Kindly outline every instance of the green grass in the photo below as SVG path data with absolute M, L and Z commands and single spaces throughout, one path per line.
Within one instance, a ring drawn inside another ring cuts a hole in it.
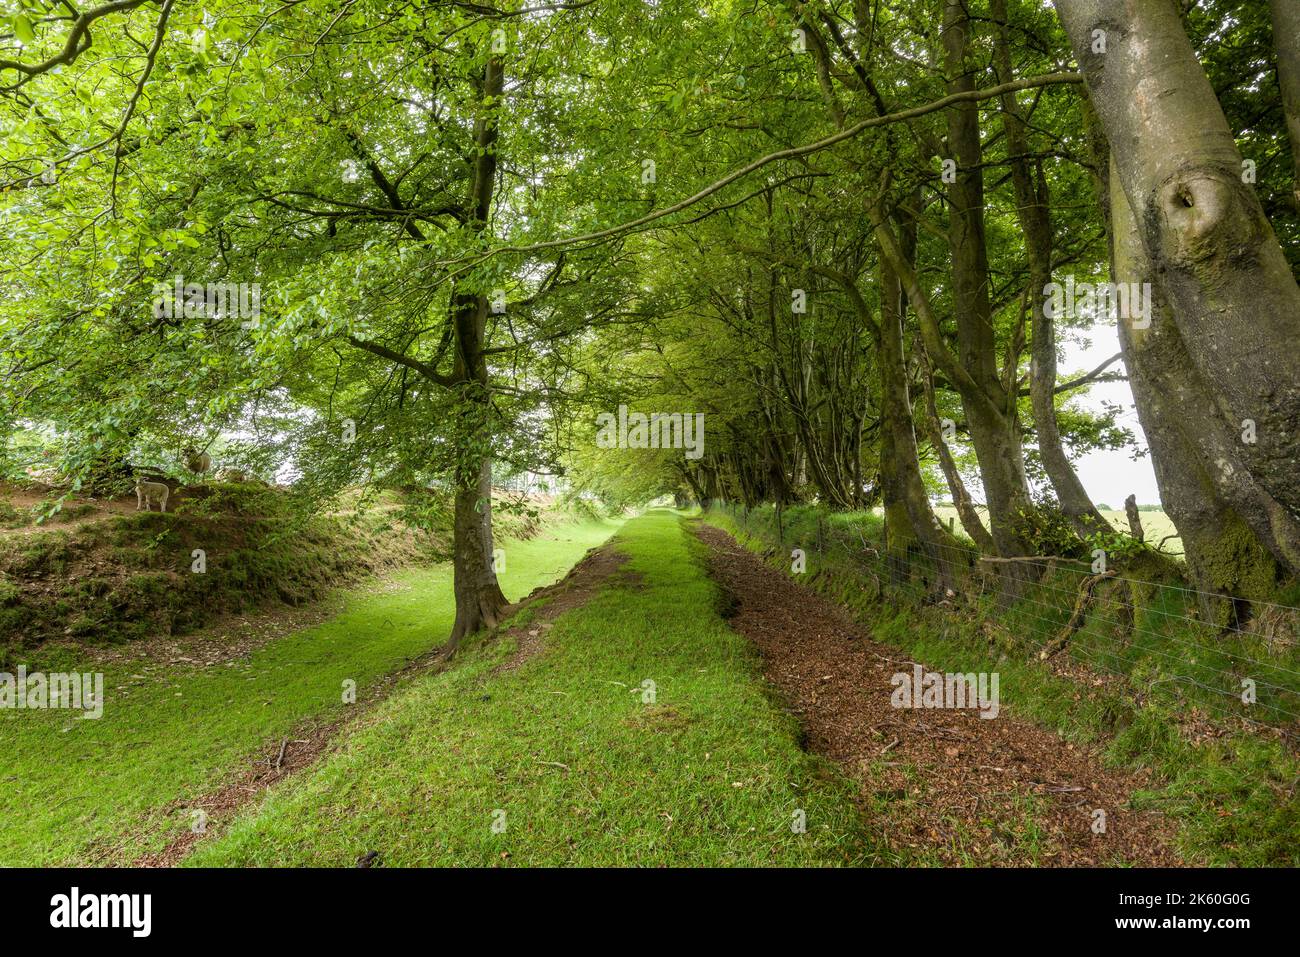
M 449 566 L 405 570 L 395 577 L 396 588 L 376 592 L 371 584 L 348 590 L 340 616 L 275 641 L 228 666 L 144 668 L 137 664 L 103 668 L 106 700 L 102 719 L 77 721 L 72 711 L 0 710 L 0 865 L 84 864 L 94 860 L 122 861 L 158 847 L 190 822 L 187 815 L 166 806 L 205 792 L 242 768 L 261 745 L 276 742 L 305 721 L 343 717 L 342 689 L 345 679 L 355 680 L 361 700 L 374 682 L 446 640 L 454 617 Z M 504 590 L 512 600 L 561 577 L 587 549 L 605 540 L 617 527 L 616 522 L 592 521 L 546 527 L 536 539 L 505 542 Z M 45 670 L 72 670 L 82 664 L 65 651 L 62 661 L 45 660 Z
M 1149 769 L 1154 775 L 1152 789 L 1134 794 L 1134 806 L 1160 810 L 1180 824 L 1180 849 L 1188 861 L 1219 866 L 1300 866 L 1300 761 L 1268 731 L 1227 733 L 1201 741 L 1190 740 L 1179 728 L 1196 700 L 1190 690 L 1167 680 L 1169 655 L 1180 654 L 1176 641 L 1207 641 L 1202 628 L 1178 633 L 1176 619 L 1159 616 L 1167 596 L 1157 593 L 1155 605 L 1139 611 L 1139 620 L 1156 630 L 1108 647 L 1121 649 L 1105 663 L 1129 676 L 1132 687 L 1080 685 L 1038 664 L 1029 632 L 1042 610 L 1018 605 L 999 610 L 991 596 L 956 613 L 924 604 L 905 588 L 880 594 L 880 585 L 865 567 L 857 533 L 843 534 L 848 527 L 859 526 L 867 541 L 879 546 L 879 519 L 867 513 L 823 513 L 820 550 L 815 509 L 787 510 L 784 547 L 771 553 L 772 564 L 789 569 L 788 550 L 797 545 L 808 550 L 806 583 L 849 608 L 880 642 L 891 644 L 937 671 L 996 671 L 1000 674 L 1002 706 L 1007 712 L 1051 730 L 1069 742 L 1104 747 L 1103 759 L 1126 769 Z M 776 541 L 771 508 L 735 516 L 715 511 L 706 518 L 756 551 L 768 551 Z M 1084 661 L 1099 640 L 1092 618 L 1070 643 Z M 1203 659 L 1183 661 L 1182 670 L 1220 665 L 1219 656 L 1199 652 Z M 1130 689 L 1145 690 L 1145 701 L 1139 705 Z M 995 639 L 982 626 L 985 620 L 995 623 Z M 1157 686 L 1155 678 L 1165 673 L 1166 682 Z M 1059 610 L 1063 622 L 1069 609 Z
M 512 671 L 493 672 L 512 649 L 509 640 L 471 647 L 456 669 L 421 676 L 387 699 L 336 752 L 312 769 L 274 789 L 224 835 L 201 844 L 188 862 L 197 865 L 352 865 L 364 852 L 378 851 L 384 865 L 819 865 L 890 863 L 868 838 L 853 802 L 854 788 L 837 769 L 799 750 L 797 724 L 769 699 L 753 648 L 721 620 L 719 593 L 700 564 L 701 545 L 683 531 L 677 515 L 660 509 L 626 524 L 616 540 L 630 560 L 586 606 L 566 612 L 546 635 L 544 652 Z M 806 815 L 806 833 L 791 828 L 798 810 Z M 646 681 L 654 681 L 655 701 L 643 700 Z

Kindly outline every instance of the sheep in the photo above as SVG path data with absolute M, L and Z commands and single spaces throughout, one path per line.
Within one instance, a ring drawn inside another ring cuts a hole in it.
M 164 483 L 146 481 L 143 477 L 137 477 L 135 487 L 137 495 L 137 511 L 141 510 L 152 511 L 151 505 L 155 501 L 159 503 L 160 511 L 165 513 L 170 491 L 169 487 Z
M 210 470 L 212 465 L 211 457 L 205 452 L 198 452 L 192 445 L 183 450 L 186 468 L 193 473 L 203 474 Z
M 249 481 L 249 477 L 244 471 L 234 468 L 224 468 L 216 473 L 215 477 L 218 481 L 234 483 L 245 483 Z

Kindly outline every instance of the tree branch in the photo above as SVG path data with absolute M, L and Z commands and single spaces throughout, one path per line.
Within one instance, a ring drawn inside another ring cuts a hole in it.
M 392 362 L 409 368 L 435 383 L 444 387 L 450 388 L 460 384 L 461 380 L 440 373 L 431 365 L 398 352 L 380 344 L 360 339 L 350 334 L 346 338 L 351 345 Z

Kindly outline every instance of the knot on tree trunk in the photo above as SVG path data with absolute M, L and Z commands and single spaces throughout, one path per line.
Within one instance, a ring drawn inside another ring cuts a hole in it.
M 1105 75 L 1104 68 L 1107 54 L 1119 46 L 1128 38 L 1130 31 L 1124 24 L 1114 18 L 1104 17 L 1094 22 L 1077 48 L 1079 63 L 1090 86 L 1097 85 L 1104 81 Z
M 1155 193 L 1150 223 L 1159 242 L 1153 245 L 1170 265 L 1193 270 L 1208 263 L 1225 263 L 1252 258 L 1263 237 L 1259 221 L 1249 212 L 1252 208 L 1239 175 L 1226 169 L 1199 167 L 1180 170 L 1158 187 Z M 1209 280 L 1214 277 L 1197 274 L 1199 279 Z

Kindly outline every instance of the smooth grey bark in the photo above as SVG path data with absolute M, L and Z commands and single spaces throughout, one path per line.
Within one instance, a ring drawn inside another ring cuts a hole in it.
M 1300 556 L 1300 524 L 1254 481 L 1239 457 L 1240 444 L 1222 422 L 1212 394 L 1187 350 L 1169 307 L 1155 291 L 1150 328 L 1138 328 L 1124 321 L 1119 324 L 1120 339 L 1142 428 L 1148 441 L 1163 505 L 1182 537 L 1187 564 L 1196 583 L 1207 592 L 1252 598 L 1268 598 L 1278 584 L 1279 568 Z M 1149 282 L 1153 272 L 1138 226 L 1122 190 L 1112 187 L 1109 194 L 1112 241 L 1112 275 L 1115 282 Z
M 1206 458 L 1205 467 L 1216 472 L 1215 485 L 1254 484 L 1293 517 L 1300 513 L 1300 289 L 1252 187 L 1242 182 L 1242 161 L 1222 111 L 1170 0 L 1054 0 L 1110 145 L 1122 191 L 1132 212 L 1153 279 L 1208 395 L 1214 434 L 1236 433 L 1232 456 Z M 1290 548 L 1284 545 L 1285 558 L 1294 571 L 1300 569 Z

